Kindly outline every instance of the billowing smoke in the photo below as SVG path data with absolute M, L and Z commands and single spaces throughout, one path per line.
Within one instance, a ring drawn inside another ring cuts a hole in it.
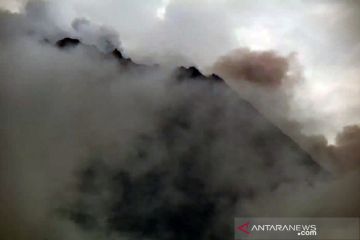
M 227 79 L 237 90 L 240 95 L 247 99 L 276 124 L 299 143 L 303 147 L 312 154 L 315 160 L 336 172 L 343 172 L 360 167 L 359 161 L 360 157 L 358 151 L 359 137 L 358 133 L 359 129 L 358 125 L 344 127 L 343 131 L 337 134 L 334 144 L 330 144 L 324 136 L 318 135 L 304 135 L 301 131 L 305 124 L 296 118 L 298 109 L 294 109 L 292 102 L 297 101 L 295 94 L 295 90 L 300 87 L 303 82 L 302 70 L 296 58 L 296 53 L 287 57 L 283 57 L 272 51 L 251 51 L 248 49 L 237 49 L 222 57 L 217 60 L 213 67 L 214 71 Z
M 75 31 L 76 37 L 80 39 L 85 44 L 97 46 L 99 50 L 105 53 L 109 53 L 116 49 L 120 49 L 120 45 L 119 38 L 118 34 L 114 31 L 102 26 L 93 26 L 88 20 L 84 19 L 75 19 L 72 24 L 72 26 Z
M 274 51 L 254 51 L 242 48 L 243 49 L 236 49 L 221 57 L 214 64 L 211 69 L 216 73 L 223 77 L 232 88 L 236 90 L 241 97 L 247 100 L 269 119 L 284 131 L 291 136 L 298 135 L 302 137 L 301 130 L 302 125 L 297 118 L 298 115 L 294 106 L 293 102 L 298 100 L 295 97 L 294 91 L 303 81 L 303 71 L 295 53 L 285 57 Z
M 66 29 L 44 26 L 44 21 L 30 21 L 36 14 L 27 12 L 23 14 L 0 13 L 0 44 L 2 52 L 0 56 L 0 110 L 5 117 L 1 118 L 0 198 L 2 203 L 1 218 L 8 220 L 1 227 L 1 239 L 79 239 L 229 239 L 233 238 L 232 225 L 234 216 L 305 216 L 309 212 L 317 216 L 341 215 L 354 216 L 357 212 L 343 212 L 339 206 L 347 206 L 346 201 L 330 191 L 332 202 L 327 208 L 319 208 L 317 203 L 311 201 L 319 195 L 319 189 L 333 185 L 323 179 L 329 176 L 312 158 L 283 132 L 214 75 L 207 77 L 194 67 L 170 69 L 159 66 L 141 66 L 122 57 L 119 39 L 115 31 L 76 17 Z M 277 83 L 272 74 L 282 78 L 291 68 L 286 59 L 273 54 L 263 58 L 260 53 L 260 57 L 250 57 L 249 62 L 258 70 L 249 74 L 246 83 L 263 87 L 261 77 Z M 342 140 L 352 138 L 353 134 L 346 134 L 338 139 L 341 146 L 355 146 L 357 142 Z M 273 65 L 266 61 L 274 57 L 278 63 L 284 63 L 283 67 Z M 355 181 L 346 183 L 350 190 Z M 27 7 L 28 11 L 41 8 L 41 4 L 36 8 Z M 67 36 L 61 47 L 57 43 Z M 354 128 L 344 132 L 357 132 Z M 281 202 L 281 209 L 274 206 Z
M 316 136 L 304 137 L 300 138 L 302 143 L 307 150 L 320 162 L 326 165 L 335 172 L 339 174 L 343 174 L 350 171 L 360 168 L 360 156 L 359 152 L 360 136 L 360 127 L 357 125 L 343 127 L 345 129 L 336 136 L 336 140 L 334 144 L 329 144 L 323 136 Z
M 287 59 L 271 51 L 258 52 L 242 48 L 244 49 L 238 49 L 231 52 L 227 55 L 220 58 L 214 65 L 214 71 L 218 72 L 222 76 L 228 79 L 241 80 L 252 82 L 259 85 L 275 87 L 281 85 L 289 69 L 289 64 Z
M 360 158 L 358 149 L 359 147 L 359 125 L 346 126 L 337 136 L 335 143 L 329 143 L 325 136 L 319 135 L 304 135 L 302 132 L 305 123 L 298 118 L 300 108 L 294 108 L 294 102 L 300 101 L 295 92 L 299 89 L 303 89 L 304 78 L 303 73 L 303 68 L 299 62 L 296 53 L 285 58 L 280 56 L 276 52 L 267 51 L 263 52 L 259 51 L 255 51 L 245 50 L 235 50 L 217 60 L 213 68 L 215 72 L 225 77 L 232 86 L 241 96 L 250 101 L 253 105 L 291 137 L 304 149 L 309 152 L 315 161 L 330 171 L 340 176 L 338 181 L 333 184 L 325 184 L 317 188 L 313 191 L 307 191 L 308 196 L 307 199 L 313 203 L 300 208 L 309 214 L 314 216 L 325 213 L 316 206 L 316 202 L 324 200 L 325 201 L 330 198 L 342 203 L 344 200 L 340 195 L 349 195 L 353 196 L 344 202 L 348 203 L 341 206 L 329 202 L 323 206 L 326 209 L 332 206 L 333 210 L 326 211 L 325 216 L 331 216 L 358 215 L 360 210 L 359 202 L 360 196 L 355 189 L 359 187 L 359 178 Z M 283 60 L 285 71 L 281 74 L 274 74 L 270 71 L 266 74 L 262 74 L 260 81 L 255 81 L 244 74 L 244 66 L 252 66 L 252 72 L 259 73 L 264 73 L 264 69 L 275 69 L 273 68 L 265 68 L 265 64 L 247 64 L 242 60 L 248 57 L 250 53 L 254 53 L 254 57 L 273 55 L 274 58 L 272 63 L 277 63 L 276 58 Z M 252 199 L 244 203 L 252 214 L 256 214 L 273 216 L 281 212 L 281 208 L 264 208 L 268 202 L 278 202 L 280 206 L 284 200 L 284 195 L 280 193 L 273 195 L 269 198 L 264 196 L 256 200 Z M 303 192 L 299 190 L 299 194 L 295 194 L 289 199 L 285 198 L 285 202 L 299 201 L 302 197 Z M 272 77 L 276 77 L 272 82 L 278 84 L 272 85 L 268 81 Z M 356 115 L 358 111 L 352 108 L 352 114 Z M 292 214 L 296 214 L 295 210 Z
M 348 169 L 352 169 L 356 168 L 360 166 L 360 149 L 359 151 L 360 143 L 360 127 L 357 125 L 353 126 L 348 126 L 344 128 L 343 132 L 342 132 L 337 136 L 335 149 L 337 158 L 341 159 L 342 164 L 340 164 L 344 166 Z

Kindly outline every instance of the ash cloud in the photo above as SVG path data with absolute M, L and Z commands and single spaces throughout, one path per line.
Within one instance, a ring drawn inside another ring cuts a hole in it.
M 283 57 L 272 51 L 252 51 L 248 49 L 237 49 L 218 59 L 212 68 L 217 73 L 224 77 L 237 91 L 240 95 L 252 103 L 261 112 L 311 154 L 314 159 L 328 169 L 339 174 L 343 174 L 354 169 L 359 169 L 359 154 L 357 150 L 359 138 L 359 129 L 358 125 L 352 125 L 346 126 L 336 135 L 334 144 L 330 144 L 324 135 L 319 135 L 303 134 L 302 129 L 311 124 L 302 121 L 299 117 L 299 109 L 295 108 L 297 98 L 295 92 L 301 85 L 304 81 L 303 70 L 297 59 L 297 55 L 293 54 L 287 57 Z M 357 110 L 352 108 L 353 114 L 357 115 Z
M 213 66 L 214 71 L 217 72 L 222 76 L 228 79 L 233 79 L 241 81 L 246 81 L 261 85 L 263 86 L 276 87 L 280 86 L 287 74 L 289 67 L 288 59 L 279 55 L 272 51 L 253 51 L 244 48 L 234 50 L 225 56 L 220 57 Z
M 343 128 L 341 132 L 337 134 L 335 144 L 329 144 L 327 140 L 322 136 L 315 136 L 303 137 L 302 142 L 309 152 L 320 162 L 327 166 L 331 169 L 338 174 L 343 175 L 345 173 L 353 171 L 360 168 L 360 156 L 359 152 L 360 142 L 360 129 L 359 125 L 351 125 Z
M 302 122 L 298 121 L 299 111 L 293 107 L 296 100 L 295 91 L 302 83 L 304 79 L 302 67 L 297 58 L 297 54 L 293 53 L 285 57 L 274 51 L 255 51 L 243 48 L 241 49 L 236 49 L 218 59 L 211 69 L 216 73 L 223 77 L 228 84 L 243 98 L 247 100 L 275 124 L 291 136 L 297 134 L 301 136 L 300 130 L 303 126 Z
M 345 166 L 349 169 L 355 168 L 360 165 L 360 149 L 359 151 L 360 143 L 360 128 L 357 124 L 353 126 L 349 126 L 345 127 L 341 133 L 339 133 L 336 139 L 336 154 L 338 158 L 342 159 Z

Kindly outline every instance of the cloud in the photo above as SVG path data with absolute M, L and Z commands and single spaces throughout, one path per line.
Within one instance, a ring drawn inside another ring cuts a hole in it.
M 4 9 L 8 10 L 12 12 L 17 12 L 21 10 L 28 1 L 29 0 L 1 0 L 0 3 L 0 9 Z

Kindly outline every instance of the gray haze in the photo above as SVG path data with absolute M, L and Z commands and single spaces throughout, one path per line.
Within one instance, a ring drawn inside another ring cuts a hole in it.
M 202 239 L 225 232 L 229 221 L 239 214 L 261 216 L 358 216 L 358 171 L 350 172 L 359 166 L 359 126 L 346 127 L 339 133 L 333 146 L 329 146 L 325 137 L 306 137 L 301 134 L 302 114 L 293 114 L 294 107 L 291 103 L 297 98 L 295 86 L 306 77 L 296 57 L 279 52 L 251 53 L 240 55 L 240 75 L 231 75 L 227 82 L 236 89 L 241 85 L 238 95 L 224 84 L 216 85 L 191 80 L 178 83 L 173 76 L 174 68 L 167 66 L 143 70 L 119 65 L 118 61 L 108 53 L 117 48 L 128 54 L 138 52 L 137 62 L 155 54 L 155 59 L 175 63 L 196 63 L 205 66 L 229 52 L 221 46 L 230 40 L 221 32 L 228 27 L 222 20 L 197 34 L 211 18 L 223 15 L 216 4 L 207 6 L 187 1 L 171 1 L 165 16 L 171 20 L 162 22 L 165 28 L 156 28 L 154 38 L 124 21 L 109 24 L 112 12 L 105 13 L 98 9 L 109 8 L 105 3 L 96 2 L 95 7 L 84 8 L 89 14 L 79 14 L 64 1 L 66 7 L 55 10 L 62 3 L 35 3 L 27 6 L 22 14 L 0 13 L 0 76 L 1 146 L 0 177 L 1 219 L 8 219 L 1 227 L 5 239 L 129 239 L 138 232 L 120 222 L 125 215 L 130 219 L 128 223 L 158 221 L 160 235 L 149 232 L 147 238 L 164 239 L 171 237 L 171 228 L 158 219 L 150 218 L 156 209 L 166 209 L 160 214 L 168 214 L 184 205 L 195 212 L 194 219 L 203 214 L 212 213 L 211 221 L 199 228 Z M 153 4 L 125 1 L 121 11 L 129 20 L 146 21 L 145 30 L 155 23 L 148 14 L 148 9 L 156 10 Z M 324 161 L 340 172 L 339 177 L 332 176 L 333 180 L 324 180 L 322 171 L 314 170 L 310 157 L 267 119 L 279 126 L 287 135 L 291 135 L 319 161 Z M 254 78 L 243 74 L 244 64 L 261 73 L 261 83 L 276 82 L 278 86 L 270 88 L 253 82 Z M 84 44 L 75 48 L 57 49 L 55 42 L 64 37 L 79 38 Z M 274 65 L 276 71 L 266 71 L 268 61 L 255 61 L 264 56 L 279 60 L 280 66 Z M 111 216 L 111 208 L 116 207 L 115 226 L 103 221 Z M 124 202 L 129 204 L 139 212 L 122 212 Z M 241 98 L 247 99 L 267 117 L 262 117 L 253 107 Z M 92 13 L 96 15 L 95 10 L 99 10 L 97 18 L 105 21 L 94 21 Z M 189 154 L 190 163 L 183 162 L 184 155 Z M 84 1 L 74 1 L 79 6 L 87 6 Z M 127 11 L 141 5 L 134 14 Z M 354 44 L 356 37 L 356 32 L 350 40 Z M 238 1 L 228 3 L 236 7 Z M 274 136 L 280 141 L 268 140 Z M 351 109 L 351 113 L 356 115 L 356 109 Z M 230 84 L 233 79 L 239 84 Z

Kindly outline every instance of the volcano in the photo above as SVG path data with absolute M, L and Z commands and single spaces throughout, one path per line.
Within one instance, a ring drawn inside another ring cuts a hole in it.
M 96 151 L 77 173 L 77 198 L 62 208 L 61 214 L 85 230 L 101 232 L 110 237 L 115 234 L 131 239 L 184 240 L 200 240 L 233 239 L 233 221 L 235 216 L 246 216 L 252 213 L 242 205 L 244 201 L 250 201 L 265 193 L 275 192 L 285 186 L 293 187 L 313 184 L 315 177 L 324 173 L 320 166 L 288 136 L 228 87 L 223 79 L 214 74 L 206 76 L 195 66 L 174 68 L 167 81 L 167 93 L 177 99 L 164 104 L 156 110 L 156 123 L 151 132 L 139 132 L 131 143 L 131 150 L 123 155 L 107 154 L 107 148 Z M 142 69 L 140 73 L 145 75 L 159 71 L 159 67 L 141 65 L 124 56 L 117 48 L 108 56 L 115 59 L 122 74 L 140 74 L 135 69 Z M 79 40 L 66 38 L 58 41 L 56 45 L 61 51 L 70 51 L 82 44 Z M 108 162 L 127 162 L 127 166 L 111 166 Z

